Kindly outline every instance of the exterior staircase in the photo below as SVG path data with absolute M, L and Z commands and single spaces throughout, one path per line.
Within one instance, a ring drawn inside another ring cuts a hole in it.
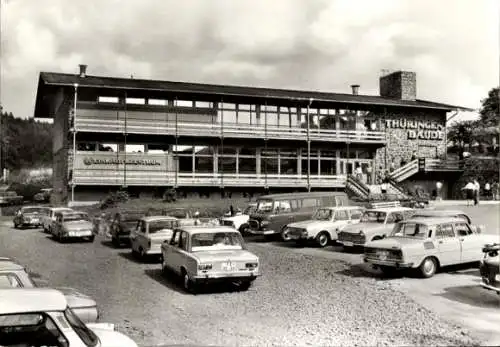
M 420 172 L 450 172 L 450 173 L 463 171 L 463 169 L 460 161 L 456 160 L 439 159 L 423 158 L 419 158 L 414 160 L 399 168 L 395 170 L 389 174 L 389 178 L 396 183 L 402 182 L 406 179 Z
M 395 182 L 398 183 L 403 181 L 419 172 L 419 161 L 420 160 L 416 159 L 412 161 L 411 161 L 405 165 L 400 167 L 389 174 L 389 178 Z
M 357 198 L 362 199 L 360 200 L 365 200 L 369 199 L 370 193 L 370 188 L 364 183 L 355 177 L 351 175 L 347 175 L 346 189 L 347 193 L 349 193 Z

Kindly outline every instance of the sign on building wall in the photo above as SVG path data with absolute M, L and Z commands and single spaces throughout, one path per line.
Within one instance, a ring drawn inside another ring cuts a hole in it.
M 75 169 L 92 170 L 96 169 L 101 170 L 115 170 L 126 167 L 130 170 L 159 171 L 167 169 L 167 164 L 168 160 L 166 156 L 153 154 L 147 154 L 127 153 L 127 155 L 112 153 L 93 152 L 83 153 L 79 152 L 76 157 L 75 165 Z
M 444 126 L 436 121 L 423 121 L 400 119 L 391 119 L 386 121 L 386 129 L 400 129 L 407 130 L 407 138 L 410 140 L 444 140 Z
M 126 165 L 152 166 L 161 166 L 161 162 L 157 160 L 153 159 L 134 159 L 112 158 L 102 158 L 84 157 L 83 160 L 84 165 L 88 166 L 97 165 L 122 165 L 126 163 Z

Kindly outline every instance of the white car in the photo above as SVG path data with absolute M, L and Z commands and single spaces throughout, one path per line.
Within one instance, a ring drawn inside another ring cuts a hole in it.
M 120 332 L 114 331 L 114 324 L 98 323 L 92 323 L 84 324 L 68 306 L 65 296 L 59 291 L 52 289 L 0 289 L 0 346 L 51 346 L 84 347 L 92 346 L 107 347 L 139 347 L 134 341 Z
M 179 221 L 177 218 L 168 216 L 147 216 L 141 218 L 138 222 L 136 228 L 130 232 L 131 251 L 135 255 L 139 255 L 142 259 L 148 256 L 161 256 L 162 253 L 161 248 L 162 243 L 171 239 L 173 232 L 173 230 L 179 226 Z
M 233 216 L 226 216 L 221 219 L 221 225 L 228 226 L 232 227 L 241 232 L 245 232 L 248 227 L 248 223 L 250 216 L 256 209 L 257 203 L 250 203 L 246 209 L 242 212 L 238 212 Z
M 51 233 L 52 228 L 52 224 L 55 222 L 56 218 L 56 213 L 59 212 L 69 212 L 74 211 L 70 208 L 64 207 L 51 207 L 50 209 L 49 207 L 49 211 L 48 215 L 43 216 L 42 219 L 43 231 L 47 233 Z
M 287 241 L 291 240 L 302 244 L 309 240 L 313 240 L 321 247 L 327 246 L 331 241 L 335 241 L 339 232 L 349 225 L 359 223 L 363 212 L 363 208 L 356 206 L 340 206 L 338 207 L 324 207 L 317 210 L 310 220 L 293 223 L 287 225 L 282 234 L 283 240 Z

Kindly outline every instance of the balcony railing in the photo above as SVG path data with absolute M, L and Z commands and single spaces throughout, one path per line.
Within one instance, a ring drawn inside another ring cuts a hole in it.
M 425 161 L 425 171 L 430 171 L 449 172 L 447 171 L 454 172 L 458 171 L 463 170 L 463 169 L 459 160 L 452 160 L 436 159 L 432 159 L 426 158 Z
M 414 159 L 416 160 L 411 161 L 405 165 L 397 169 L 390 173 L 390 175 L 389 175 L 391 179 L 398 183 L 403 181 L 404 180 L 417 173 L 418 173 L 419 169 L 419 164 L 418 159 Z
M 226 123 L 222 124 L 218 123 L 213 124 L 197 122 L 178 122 L 176 127 L 176 122 L 156 122 L 131 119 L 126 121 L 123 119 L 90 119 L 77 117 L 74 125 L 74 129 L 79 132 L 116 133 L 155 135 L 187 136 L 200 137 L 219 137 L 223 136 L 227 138 L 256 138 L 286 140 L 307 140 L 307 129 L 296 127 L 287 127 Z M 371 143 L 385 143 L 385 132 L 375 131 L 343 130 L 319 129 L 310 129 L 309 134 L 310 141 L 327 141 Z
M 202 186 L 225 187 L 257 186 L 264 187 L 307 187 L 308 181 L 306 175 L 288 175 L 242 174 L 202 173 L 177 173 L 177 178 L 175 172 L 159 171 L 127 171 L 105 170 L 91 170 L 77 169 L 73 174 L 73 179 L 72 183 L 76 185 L 93 185 L 162 186 Z M 346 181 L 346 177 L 342 175 L 320 176 L 314 175 L 309 178 L 311 187 L 332 188 L 341 188 L 345 187 Z

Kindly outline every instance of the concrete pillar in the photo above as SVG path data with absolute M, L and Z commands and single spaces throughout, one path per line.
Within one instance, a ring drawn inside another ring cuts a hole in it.
M 297 174 L 299 178 L 301 177 L 302 165 L 302 148 L 298 149 L 297 158 Z
M 256 173 L 257 177 L 259 177 L 261 173 L 261 148 L 256 148 Z

